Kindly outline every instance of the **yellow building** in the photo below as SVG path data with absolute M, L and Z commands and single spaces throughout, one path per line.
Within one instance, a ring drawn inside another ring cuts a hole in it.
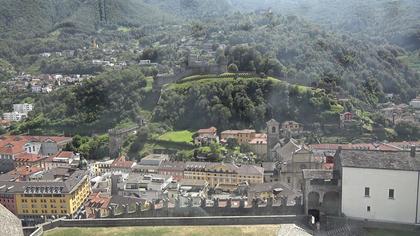
M 202 180 L 206 180 L 209 184 L 210 187 L 220 188 L 224 190 L 233 190 L 237 187 L 239 183 L 248 182 L 248 184 L 259 184 L 263 183 L 264 177 L 264 168 L 252 165 L 237 165 L 229 163 L 221 163 L 199 162 L 187 162 L 184 172 L 184 179 Z
M 16 212 L 19 218 L 26 219 L 43 219 L 65 217 L 75 217 L 81 207 L 91 192 L 89 179 L 86 171 L 63 168 L 56 168 L 47 171 L 39 172 L 30 177 L 29 181 L 21 182 L 15 182 L 12 184 L 9 180 L 7 183 L 11 188 L 15 196 Z M 4 181 L 0 181 L 0 185 L 4 184 Z
M 245 129 L 243 130 L 227 130 L 222 132 L 221 134 L 221 138 L 222 142 L 226 142 L 229 139 L 236 139 L 238 144 L 248 143 L 256 137 L 256 131 L 254 130 L 249 129 Z
M 94 163 L 93 162 L 92 168 L 92 172 L 93 172 L 95 176 L 99 176 L 108 172 L 111 172 L 111 164 L 112 164 L 114 160 L 109 160 L 105 161 L 98 161 Z

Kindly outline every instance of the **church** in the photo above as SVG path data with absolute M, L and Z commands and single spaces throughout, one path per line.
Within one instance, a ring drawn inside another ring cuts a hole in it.
M 271 119 L 266 123 L 267 127 L 267 162 L 272 162 L 276 163 L 276 167 L 279 171 L 279 180 L 295 190 L 302 190 L 304 182 L 302 172 L 303 169 L 321 169 L 323 162 L 323 156 L 315 156 L 308 146 L 303 144 L 300 144 L 298 140 L 294 139 L 287 135 L 287 131 L 281 128 L 280 123 L 273 119 Z

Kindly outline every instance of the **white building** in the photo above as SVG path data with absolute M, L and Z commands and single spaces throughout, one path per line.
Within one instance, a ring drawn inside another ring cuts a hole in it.
M 410 152 L 388 152 L 351 150 L 353 151 L 341 151 L 339 155 L 342 171 L 342 213 L 348 217 L 364 220 L 401 223 L 410 224 L 420 224 L 420 206 L 419 202 L 420 190 L 420 159 L 416 159 L 414 149 Z
M 6 113 L 3 113 L 3 119 L 7 121 L 20 121 L 27 118 L 27 113 L 15 112 L 10 112 Z
M 410 101 L 410 106 L 415 109 L 420 109 L 420 97 L 418 97 Z
M 26 113 L 27 113 L 33 110 L 33 105 L 28 103 L 24 103 L 22 104 L 13 104 L 13 109 L 15 112 Z

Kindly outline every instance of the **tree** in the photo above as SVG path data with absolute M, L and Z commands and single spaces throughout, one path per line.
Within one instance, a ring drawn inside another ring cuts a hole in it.
M 229 149 L 233 149 L 238 146 L 238 144 L 237 139 L 233 138 L 229 138 L 226 140 L 227 146 Z
M 0 126 L 0 135 L 2 135 L 6 133 L 7 132 L 4 128 Z
M 241 153 L 247 153 L 252 152 L 252 150 L 250 144 L 246 143 L 242 143 L 240 146 L 240 149 Z
M 420 131 L 419 126 L 411 122 L 401 122 L 396 125 L 395 130 L 397 134 L 397 138 L 401 140 L 418 140 L 420 137 Z
M 237 65 L 233 63 L 231 63 L 228 67 L 228 72 L 233 73 L 237 73 L 239 71 Z

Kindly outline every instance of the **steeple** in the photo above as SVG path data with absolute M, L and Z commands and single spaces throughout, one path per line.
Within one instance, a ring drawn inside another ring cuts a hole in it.
M 276 120 L 272 119 L 266 123 L 267 129 L 267 160 L 269 161 L 273 161 L 275 158 L 272 152 L 272 150 L 277 143 L 279 142 L 280 136 L 280 124 Z

